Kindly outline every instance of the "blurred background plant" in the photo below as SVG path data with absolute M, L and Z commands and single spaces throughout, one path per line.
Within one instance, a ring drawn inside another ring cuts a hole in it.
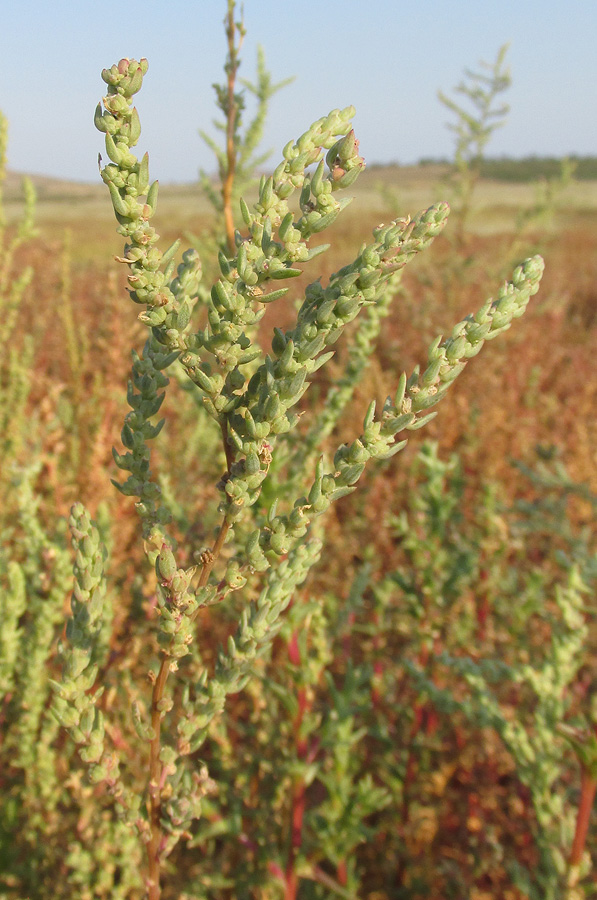
M 561 222 L 559 180 L 543 196 L 555 230 L 521 210 L 517 223 L 487 237 L 476 229 L 470 172 L 462 172 L 465 212 L 460 236 L 474 277 L 454 274 L 448 308 L 443 265 L 461 266 L 461 248 L 440 237 L 430 280 L 417 262 L 392 278 L 387 293 L 362 313 L 301 402 L 303 451 L 280 438 L 258 520 L 278 493 L 281 504 L 297 496 L 302 473 L 354 434 L 354 420 L 421 356 L 433 322 L 447 327 L 487 297 L 489 275 L 527 233 L 532 250 L 540 239 L 548 260 L 543 292 L 520 322 L 465 374 L 422 440 L 415 432 L 398 462 L 380 465 L 313 527 L 327 547 L 306 583 L 296 590 L 276 639 L 250 663 L 251 680 L 230 698 L 199 753 L 218 789 L 202 798 L 202 816 L 166 861 L 163 896 L 194 898 L 271 897 L 469 898 L 585 897 L 595 889 L 589 860 L 597 849 L 585 824 L 593 787 L 594 588 L 596 572 L 594 470 L 594 320 L 577 318 L 594 290 L 585 275 L 595 248 L 586 229 Z M 127 710 L 146 695 L 143 680 L 152 663 L 156 589 L 145 563 L 132 503 L 106 484 L 115 429 L 127 412 L 123 395 L 129 347 L 142 345 L 141 328 L 122 300 L 123 280 L 106 273 L 103 250 L 83 251 L 84 227 L 57 241 L 55 227 L 34 235 L 32 188 L 26 187 L 26 213 L 17 227 L 3 220 L 2 266 L 3 352 L 0 363 L 4 403 L 0 573 L 1 630 L 0 679 L 2 819 L 0 827 L 0 897 L 142 898 L 144 847 L 100 785 L 90 784 L 75 748 L 50 713 L 50 679 L 58 679 L 72 580 L 65 521 L 71 502 L 79 496 L 97 519 L 100 540 L 110 548 L 105 611 L 112 609 L 98 637 L 98 710 L 106 713 L 107 740 L 130 765 L 131 782 L 142 791 L 146 748 Z M 154 464 L 164 502 L 171 509 L 181 565 L 190 566 L 218 523 L 216 482 L 227 466 L 219 430 L 189 381 L 164 404 L 168 436 L 155 439 Z M 242 132 L 243 101 L 236 85 L 243 28 L 230 1 L 225 24 L 228 53 L 225 84 L 217 90 L 226 146 L 218 149 L 219 183 L 202 181 L 215 213 L 192 227 L 207 272 L 216 247 L 232 253 L 226 211 L 235 212 L 260 159 L 258 132 L 274 87 L 260 56 L 255 86 L 258 114 Z M 184 676 L 191 684 L 203 666 L 212 672 L 241 609 L 234 596 L 201 613 L 202 656 Z M 332 248 L 316 262 L 324 280 L 346 262 L 379 215 L 346 210 L 334 225 Z M 486 112 L 506 84 L 504 47 L 493 66 L 483 70 Z M 305 279 L 288 300 L 277 301 L 282 329 L 290 325 Z M 270 306 L 254 335 L 268 343 L 273 318 Z M 168 238 L 189 233 L 188 221 L 167 224 Z M 483 176 L 473 176 L 476 197 L 484 190 Z M 207 301 L 199 289 L 195 317 Z M 465 95 L 476 97 L 473 72 Z
M 0 112 L 0 313 L 3 323 L 0 351 L 0 388 L 3 399 L 0 426 L 1 449 L 3 464 L 0 479 L 0 503 L 6 508 L 12 465 L 23 453 L 24 423 L 18 420 L 25 412 L 30 386 L 29 372 L 33 359 L 33 340 L 31 336 L 18 333 L 19 313 L 23 297 L 31 283 L 33 271 L 31 266 L 21 266 L 17 258 L 18 250 L 35 236 L 34 218 L 36 197 L 32 182 L 28 178 L 23 179 L 24 210 L 16 229 L 8 231 L 3 196 L 3 191 L 6 174 L 6 155 L 8 140 L 8 122 Z

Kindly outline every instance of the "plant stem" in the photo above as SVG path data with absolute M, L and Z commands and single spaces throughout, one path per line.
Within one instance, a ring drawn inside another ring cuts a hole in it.
M 285 873 L 286 883 L 284 900 L 296 900 L 298 885 L 298 876 L 296 870 L 296 859 L 302 843 L 302 831 L 306 799 L 306 787 L 304 777 L 300 775 L 294 779 L 292 791 L 291 820 L 291 834 Z M 302 685 L 298 691 L 298 709 L 294 723 L 295 748 L 297 758 L 302 761 L 306 760 L 309 749 L 308 740 L 301 733 L 305 713 L 309 710 L 310 703 L 306 687 Z M 298 643 L 298 633 L 294 631 L 288 645 L 288 653 L 290 661 L 295 665 L 300 666 L 301 658 Z
M 321 884 L 327 888 L 334 894 L 347 900 L 359 900 L 352 892 L 345 890 L 343 885 L 336 881 L 327 873 L 318 866 L 314 866 L 311 875 L 306 877 L 310 877 L 315 881 Z
M 584 852 L 590 817 L 597 787 L 597 780 L 583 764 L 581 775 L 581 793 L 577 817 L 575 833 L 568 866 L 572 869 L 580 864 Z
M 170 659 L 166 655 L 162 660 L 159 672 L 153 687 L 151 724 L 154 732 L 154 736 L 150 745 L 150 761 L 149 808 L 151 836 L 147 849 L 148 855 L 149 878 L 148 883 L 148 900 L 159 900 L 161 894 L 160 879 L 160 859 L 159 855 L 161 835 L 160 818 L 160 783 L 161 769 L 159 756 L 160 750 L 160 739 L 161 711 L 158 705 L 163 696 L 166 682 L 170 668 Z
M 221 551 L 231 524 L 225 518 L 221 526 L 216 540 L 209 556 L 203 565 L 198 583 L 198 587 L 204 587 L 207 583 L 211 571 Z
M 147 846 L 149 876 L 148 880 L 148 900 L 160 900 L 161 893 L 160 880 L 161 859 L 160 859 L 162 835 L 160 821 L 162 781 L 162 771 L 160 761 L 161 721 L 162 715 L 159 704 L 163 697 L 167 679 L 170 671 L 171 660 L 169 656 L 164 656 L 161 662 L 159 671 L 153 687 L 151 712 L 151 724 L 154 735 L 150 745 L 149 813 L 151 836 Z M 224 518 L 215 542 L 203 565 L 198 584 L 198 588 L 206 585 L 213 567 L 220 553 L 231 524 Z
M 220 422 L 220 427 L 223 441 L 223 445 L 226 458 L 227 471 L 229 472 L 234 459 L 233 458 L 233 452 L 228 442 L 227 423 L 227 419 L 224 417 Z
M 487 622 L 490 611 L 489 591 L 485 585 L 488 579 L 488 574 L 487 570 L 483 568 L 480 572 L 480 581 L 483 588 L 477 596 L 476 605 L 477 635 L 478 645 L 483 646 L 487 636 Z
M 242 44 L 243 33 L 240 29 L 238 47 L 235 43 L 234 1 L 230 0 L 228 8 L 226 31 L 228 43 L 228 60 L 226 66 L 228 81 L 228 100 L 226 114 L 226 144 L 227 166 L 222 185 L 223 210 L 227 243 L 230 254 L 234 255 L 236 248 L 234 235 L 235 231 L 232 203 L 233 188 L 236 166 L 236 148 L 235 133 L 238 108 L 235 96 L 235 84 L 239 63 L 238 55 Z

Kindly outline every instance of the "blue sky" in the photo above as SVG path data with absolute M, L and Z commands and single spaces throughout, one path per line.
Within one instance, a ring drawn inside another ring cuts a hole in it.
M 482 0 L 295 0 L 244 0 L 246 36 L 241 75 L 253 78 L 257 43 L 263 44 L 274 79 L 295 76 L 295 82 L 275 97 L 263 146 L 274 149 L 274 160 L 284 144 L 333 107 L 356 106 L 355 129 L 367 162 L 412 162 L 421 157 L 450 155 L 453 138 L 444 125 L 449 117 L 437 99 L 438 87 L 447 92 L 460 80 L 464 67 L 476 68 L 480 59 L 492 61 L 502 43 L 510 42 L 508 58 L 514 83 L 506 96 L 511 108 L 506 126 L 496 134 L 488 150 L 491 155 L 597 155 L 597 2 L 593 0 L 502 0 L 493 3 Z M 149 150 L 152 175 L 165 182 L 195 180 L 198 167 L 213 169 L 211 157 L 198 136 L 199 127 L 213 132 L 213 82 L 223 80 L 225 0 L 96 2 L 86 0 L 24 1 L 3 4 L 0 67 L 0 107 L 10 122 L 9 166 L 16 170 L 96 182 L 98 154 L 103 140 L 93 127 L 93 110 L 104 91 L 99 71 L 124 56 L 147 56 L 150 66 L 137 104 L 143 127 L 140 150 Z

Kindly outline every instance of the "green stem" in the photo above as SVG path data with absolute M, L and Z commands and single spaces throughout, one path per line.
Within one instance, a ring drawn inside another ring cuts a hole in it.
M 234 217 L 232 207 L 233 188 L 236 168 L 236 145 L 235 136 L 238 108 L 235 97 L 235 82 L 239 64 L 238 55 L 242 42 L 242 31 L 236 47 L 235 42 L 234 2 L 229 2 L 227 18 L 226 32 L 228 43 L 228 54 L 227 75 L 228 101 L 226 113 L 226 145 L 227 167 L 222 186 L 223 210 L 227 243 L 230 254 L 234 256 L 236 251 Z

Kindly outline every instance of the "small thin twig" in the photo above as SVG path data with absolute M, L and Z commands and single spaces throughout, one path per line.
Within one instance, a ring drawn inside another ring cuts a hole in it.
M 309 878 L 321 884 L 337 895 L 345 900 L 358 900 L 357 895 L 345 888 L 331 876 L 318 866 L 314 865 L 310 873 L 305 873 L 304 877 Z

